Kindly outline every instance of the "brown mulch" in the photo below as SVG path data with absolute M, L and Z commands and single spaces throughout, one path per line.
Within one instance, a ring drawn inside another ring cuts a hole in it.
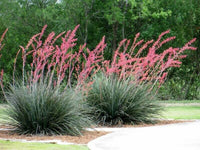
M 60 135 L 56 136 L 52 136 L 28 135 L 19 135 L 11 131 L 5 130 L 7 131 L 0 130 L 0 138 L 7 139 L 24 139 L 28 141 L 34 140 L 38 141 L 45 140 L 59 140 L 63 142 L 66 142 L 80 144 L 86 144 L 90 141 L 96 139 L 96 138 L 104 135 L 109 133 L 110 132 L 98 131 L 88 131 L 84 132 L 82 136 L 66 136 Z M 168 120 L 159 121 L 159 122 L 155 124 L 148 124 L 132 125 L 125 125 L 119 127 L 142 127 L 143 127 L 159 125 L 163 125 L 177 123 L 187 122 L 185 121 Z M 5 126 L 0 126 L 0 128 L 8 128 Z M 111 126 L 114 127 L 118 127 L 120 126 Z
M 0 131 L 0 138 L 7 139 L 12 140 L 10 139 L 17 140 L 24 139 L 28 141 L 33 141 L 31 140 L 37 141 L 54 140 L 59 140 L 63 142 L 79 144 L 86 144 L 90 141 L 96 138 L 104 135 L 108 133 L 109 132 L 105 132 L 101 131 L 102 132 L 96 131 L 88 131 L 84 132 L 82 136 L 73 136 L 61 135 L 51 136 L 35 135 L 19 135 L 14 133 L 10 131 Z
M 190 122 L 192 121 L 183 120 L 185 121 L 181 120 L 161 120 L 159 121 L 154 124 L 145 124 L 131 125 L 124 125 L 121 127 L 130 127 L 128 128 L 133 127 L 147 127 L 152 126 L 165 125 L 170 124 L 181 123 L 186 122 Z

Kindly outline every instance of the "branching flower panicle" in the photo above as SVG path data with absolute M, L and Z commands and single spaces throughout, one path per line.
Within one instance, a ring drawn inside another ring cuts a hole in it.
M 171 31 L 168 30 L 162 33 L 161 33 L 156 41 L 152 40 L 145 42 L 142 40 L 138 40 L 140 35 L 138 32 L 135 37 L 132 44 L 131 44 L 130 40 L 125 39 L 120 42 L 118 47 L 115 51 L 112 60 L 105 60 L 103 56 L 106 45 L 104 36 L 103 38 L 93 51 L 86 47 L 86 43 L 77 48 L 76 44 L 77 38 L 75 38 L 77 29 L 78 29 L 79 25 L 75 27 L 73 31 L 63 32 L 56 36 L 54 32 L 51 32 L 43 43 L 42 38 L 47 26 L 45 25 L 40 33 L 33 36 L 25 48 L 21 46 L 23 63 L 23 78 L 24 78 L 26 59 L 28 55 L 32 57 L 30 78 L 30 82 L 37 82 L 41 80 L 46 80 L 51 87 L 51 85 L 60 86 L 64 81 L 67 87 L 71 87 L 74 82 L 74 78 L 76 81 L 76 86 L 82 85 L 86 86 L 86 82 L 90 86 L 92 82 L 91 79 L 98 71 L 104 72 L 108 76 L 115 73 L 121 79 L 126 79 L 127 77 L 134 76 L 134 79 L 139 82 L 151 82 L 153 88 L 158 83 L 163 84 L 166 79 L 168 72 L 168 68 L 173 67 L 180 67 L 181 63 L 180 60 L 186 57 L 184 53 L 185 50 L 196 50 L 196 48 L 192 46 L 196 39 L 194 39 L 185 44 L 182 48 L 175 48 L 171 47 L 161 52 L 157 52 L 163 45 L 175 39 L 174 36 L 164 39 L 162 38 Z M 61 39 L 61 43 L 57 42 L 58 39 Z M 146 55 L 142 54 L 145 50 Z

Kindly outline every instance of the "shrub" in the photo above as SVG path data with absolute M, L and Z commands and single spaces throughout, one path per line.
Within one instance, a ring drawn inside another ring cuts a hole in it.
M 80 92 L 76 92 L 72 90 L 67 90 L 63 92 L 58 88 L 49 88 L 46 84 L 42 83 L 36 83 L 29 86 L 24 86 L 19 84 L 11 87 L 10 91 L 8 93 L 6 98 L 8 102 L 9 106 L 7 113 L 11 120 L 10 125 L 14 126 L 16 129 L 15 131 L 20 134 L 43 134 L 50 135 L 57 134 L 80 135 L 83 130 L 90 125 L 90 120 L 87 113 L 84 109 L 85 104 L 83 102 L 83 97 Z
M 120 80 L 116 77 L 112 76 L 107 77 L 103 75 L 98 75 L 100 76 L 95 76 L 94 82 L 91 86 L 91 90 L 88 93 L 87 100 L 90 106 L 94 108 L 93 113 L 98 123 L 112 125 L 124 123 L 130 123 L 134 124 L 143 123 L 153 123 L 155 119 L 159 114 L 161 107 L 154 102 L 152 92 L 148 92 L 148 86 L 144 85 L 140 85 L 134 82 L 129 79 L 124 80 Z

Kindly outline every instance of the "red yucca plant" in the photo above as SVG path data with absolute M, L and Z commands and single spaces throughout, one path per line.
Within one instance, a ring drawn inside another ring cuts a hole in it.
M 29 74 L 29 79 L 30 83 L 34 82 L 38 82 L 40 80 L 47 81 L 49 85 L 59 86 L 63 81 L 67 81 L 67 87 L 71 87 L 72 83 L 72 78 L 76 77 L 77 85 L 84 85 L 89 78 L 94 75 L 99 71 L 103 71 L 107 75 L 113 74 L 117 74 L 120 79 L 124 79 L 130 76 L 134 76 L 137 81 L 145 81 L 153 83 L 152 89 L 157 82 L 161 84 L 165 81 L 167 74 L 168 68 L 173 67 L 179 67 L 181 63 L 180 59 L 187 57 L 182 53 L 186 50 L 196 50 L 196 48 L 190 45 L 195 42 L 196 38 L 187 43 L 181 48 L 173 48 L 171 47 L 165 50 L 161 53 L 157 53 L 157 50 L 164 44 L 170 41 L 175 39 L 175 37 L 165 38 L 167 39 L 162 40 L 162 37 L 168 33 L 169 33 L 169 30 L 160 34 L 160 35 L 156 41 L 151 40 L 145 43 L 141 40 L 137 42 L 140 34 L 136 34 L 135 39 L 130 47 L 130 40 L 125 39 L 121 41 L 118 47 L 113 56 L 112 60 L 103 60 L 103 52 L 106 46 L 105 41 L 105 37 L 103 37 L 101 41 L 94 50 L 89 50 L 85 44 L 77 48 L 76 47 L 76 41 L 75 34 L 79 26 L 76 26 L 73 31 L 63 32 L 56 36 L 54 32 L 49 34 L 45 41 L 42 41 L 42 37 L 47 26 L 45 25 L 41 32 L 41 33 L 34 35 L 29 42 L 25 48 L 21 46 L 23 63 L 23 67 L 22 71 L 23 75 L 23 82 L 24 82 L 26 59 L 28 55 L 32 55 L 31 70 Z M 141 56 L 142 52 L 147 49 L 148 49 L 147 56 Z M 60 45 L 57 45 L 56 42 L 59 38 L 62 41 Z M 136 53 L 136 48 L 140 46 L 139 50 Z M 93 82 L 89 82 L 90 85 Z

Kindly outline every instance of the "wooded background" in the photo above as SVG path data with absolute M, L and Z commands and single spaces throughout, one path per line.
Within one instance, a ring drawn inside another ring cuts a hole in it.
M 160 89 L 159 94 L 161 99 L 175 99 L 179 100 L 184 99 L 200 99 L 200 0 L 117 0 L 60 0 L 58 3 L 57 0 L 0 0 L 0 33 L 2 34 L 7 27 L 9 29 L 4 40 L 5 46 L 1 52 L 2 56 L 0 60 L 0 70 L 4 68 L 4 80 L 5 84 L 11 82 L 12 78 L 13 65 L 15 57 L 20 45 L 25 46 L 29 40 L 34 34 L 39 33 L 44 25 L 48 25 L 47 31 L 44 33 L 47 35 L 52 31 L 58 34 L 58 33 L 72 29 L 77 25 L 81 24 L 77 32 L 78 44 L 82 44 L 87 43 L 87 46 L 91 49 L 93 49 L 105 34 L 107 46 L 104 55 L 105 59 L 111 59 L 113 52 L 117 47 L 119 42 L 123 39 L 134 39 L 136 33 L 141 32 L 141 39 L 149 40 L 152 39 L 156 40 L 160 33 L 169 29 L 172 30 L 168 36 L 176 36 L 176 40 L 167 44 L 167 47 L 180 47 L 193 38 L 198 38 L 194 45 L 198 49 L 195 51 L 188 51 L 185 53 L 189 56 L 183 60 L 181 68 L 174 68 L 170 70 L 169 75 L 165 83 Z M 17 68 L 21 68 L 22 63 L 17 63 Z M 160 51 L 165 50 L 165 46 L 160 49 Z

